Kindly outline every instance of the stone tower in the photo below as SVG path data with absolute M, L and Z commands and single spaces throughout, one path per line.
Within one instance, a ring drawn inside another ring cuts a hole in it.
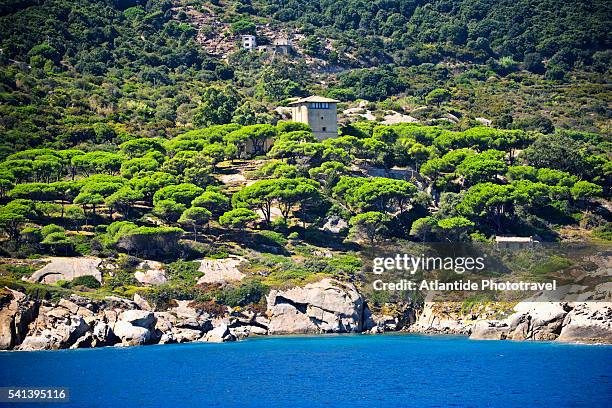
M 320 141 L 338 136 L 337 109 L 338 100 L 317 96 L 310 96 L 289 103 L 292 109 L 292 120 L 296 122 L 304 123 L 308 124 L 311 128 L 315 137 Z

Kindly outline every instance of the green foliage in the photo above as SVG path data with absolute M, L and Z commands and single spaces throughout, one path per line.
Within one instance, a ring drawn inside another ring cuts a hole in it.
M 427 104 L 434 104 L 439 107 L 441 104 L 450 100 L 451 96 L 450 92 L 448 90 L 439 88 L 433 90 L 426 95 L 425 100 Z
M 259 303 L 262 298 L 268 293 L 269 289 L 267 286 L 258 281 L 249 281 L 235 287 L 224 288 L 217 297 L 217 301 L 223 304 L 231 307 L 235 307 L 239 306 L 243 307 L 252 304 Z
M 198 226 L 202 226 L 208 224 L 212 216 L 211 212 L 205 208 L 197 207 L 192 207 L 185 210 L 181 215 L 177 222 L 183 226 L 187 226 L 192 228 L 194 233 L 194 240 L 197 241 L 197 230 Z
M 237 208 L 232 210 L 228 211 L 221 215 L 219 219 L 219 223 L 223 226 L 236 229 L 244 228 L 247 224 L 258 219 L 259 217 L 255 212 L 246 208 Z
M 160 189 L 154 194 L 153 203 L 156 204 L 162 201 L 166 201 L 170 200 L 183 205 L 190 205 L 193 200 L 204 192 L 204 189 L 193 184 L 189 183 L 181 183 L 183 184 L 169 185 Z
M 241 19 L 231 24 L 231 30 L 233 34 L 248 34 L 255 35 L 256 28 L 255 24 L 251 21 L 246 19 Z
M 349 223 L 351 226 L 351 235 L 358 237 L 363 234 L 369 241 L 372 247 L 375 241 L 383 237 L 386 231 L 385 223 L 389 221 L 389 217 L 379 212 L 370 211 L 365 213 L 359 214 L 351 218 Z
M 280 247 L 284 247 L 288 242 L 286 238 L 282 234 L 275 231 L 266 230 L 262 230 L 257 233 L 257 237 L 260 243 L 267 244 L 272 244 Z
M 197 197 L 192 201 L 192 206 L 197 207 L 201 207 L 207 209 L 210 213 L 219 214 L 223 213 L 228 207 L 230 203 L 230 199 L 223 194 L 215 191 L 205 191 L 204 193 Z
M 257 208 L 263 213 L 265 220 L 269 223 L 271 220 L 271 208 L 273 204 L 277 204 L 285 221 L 291 212 L 294 206 L 316 198 L 318 194 L 315 182 L 304 178 L 288 179 L 290 178 L 282 178 L 273 180 L 260 180 L 242 189 L 232 197 L 232 202 L 235 208 L 244 207 Z
M 74 279 L 70 282 L 70 287 L 84 286 L 85 287 L 92 289 L 96 289 L 101 287 L 101 285 L 99 281 L 94 277 L 90 275 L 83 275 L 85 276 L 80 276 Z
M 166 272 L 170 282 L 187 286 L 194 286 L 199 278 L 203 276 L 203 272 L 198 271 L 200 265 L 196 262 L 189 262 L 178 260 L 167 265 Z
M 332 190 L 333 195 L 340 200 L 344 201 L 353 211 L 368 210 L 375 209 L 376 211 L 389 213 L 393 212 L 392 209 L 398 209 L 403 212 L 416 191 L 416 187 L 411 183 L 402 180 L 398 180 L 380 177 L 366 178 L 359 178 L 343 176 Z
M 598 238 L 609 241 L 612 241 L 612 222 L 608 222 L 603 225 L 599 227 L 596 227 L 593 231 L 593 235 Z
M 605 93 L 601 89 L 609 74 L 608 6 L 602 2 L 539 2 L 531 0 L 508 2 L 447 1 L 415 2 L 341 2 L 261 0 L 206 5 L 164 1 L 114 1 L 54 0 L 0 5 L 0 84 L 1 141 L 0 148 L 0 223 L 2 247 L 9 255 L 98 253 L 114 255 L 116 251 L 170 261 L 223 251 L 234 243 L 215 242 L 238 233 L 223 234 L 225 228 L 241 229 L 263 217 L 273 231 L 245 232 L 255 243 L 280 252 L 291 236 L 291 250 L 302 250 L 309 235 L 341 248 L 333 234 L 318 230 L 330 214 L 351 220 L 351 234 L 375 242 L 389 235 L 417 239 L 489 239 L 493 234 L 532 230 L 549 239 L 565 224 L 579 224 L 601 239 L 610 239 L 604 200 L 609 199 L 612 167 Z M 293 97 L 322 94 L 345 101 L 338 107 L 371 111 L 378 120 L 355 122 L 345 115 L 340 137 L 318 142 L 306 124 L 280 121 L 273 110 Z M 322 276 L 357 272 L 358 262 L 338 255 L 331 259 L 288 260 L 284 257 L 268 258 L 266 285 L 302 284 Z M 254 34 L 260 24 L 281 32 L 300 31 L 304 36 L 288 55 L 238 51 L 219 57 L 208 53 L 198 40 L 236 40 L 240 34 Z M 192 287 L 200 273 L 191 265 L 178 265 L 169 285 L 151 289 L 152 296 L 162 301 L 211 297 Z M 217 174 L 245 169 L 249 180 L 255 164 L 244 159 L 265 154 L 271 159 L 255 175 L 263 179 L 244 187 L 218 186 Z M 133 264 L 105 278 L 105 287 L 119 294 L 134 294 Z M 252 301 L 253 288 L 239 286 L 227 289 L 227 302 L 242 306 Z M 391 110 L 417 118 L 423 124 L 380 125 L 380 119 Z M 213 13 L 216 22 L 231 30 L 202 27 L 199 36 L 193 10 Z M 43 286 L 20 282 L 19 287 L 47 298 L 65 294 L 57 286 L 51 294 Z M 208 235 L 204 244 L 185 240 L 177 222 L 196 235 Z M 397 178 L 396 167 L 408 167 L 404 180 L 381 177 L 360 177 L 371 171 Z M 493 120 L 493 127 L 473 125 L 479 116 Z M 357 97 L 369 101 L 357 109 Z M 271 222 L 277 208 L 283 216 Z M 218 34 L 230 32 L 234 37 L 221 38 Z M 312 63 L 303 64 L 304 52 Z

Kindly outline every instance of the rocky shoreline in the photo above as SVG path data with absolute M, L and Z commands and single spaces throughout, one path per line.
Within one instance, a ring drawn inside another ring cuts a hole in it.
M 486 306 L 476 313 L 465 315 L 458 304 L 426 302 L 422 310 L 414 310 L 408 307 L 389 315 L 372 313 L 363 297 L 354 285 L 330 279 L 325 280 L 286 290 L 272 290 L 267 296 L 267 311 L 257 312 L 230 308 L 221 316 L 214 316 L 200 309 L 190 301 L 177 301 L 173 307 L 165 311 L 155 311 L 137 294 L 133 300 L 111 297 L 98 301 L 74 295 L 56 302 L 32 300 L 22 293 L 6 288 L 10 295 L 5 297 L 0 307 L 0 350 L 21 350 L 25 351 L 194 342 L 221 342 L 239 340 L 254 335 L 313 334 L 334 333 L 379 333 L 397 331 L 432 334 L 462 334 L 474 339 L 542 340 L 563 342 L 612 344 L 612 302 L 555 303 L 551 302 L 523 302 L 516 305 L 512 314 L 500 320 L 495 318 L 495 309 Z

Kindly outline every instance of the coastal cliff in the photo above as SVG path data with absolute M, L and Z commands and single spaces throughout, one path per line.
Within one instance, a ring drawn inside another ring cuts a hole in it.
M 254 335 L 341 333 L 379 333 L 393 331 L 433 334 L 462 334 L 474 339 L 538 340 L 589 343 L 612 343 L 612 302 L 521 302 L 506 312 L 507 317 L 499 318 L 502 306 L 494 304 L 481 305 L 466 312 L 459 303 L 444 303 L 426 302 L 422 308 L 401 307 L 388 314 L 371 312 L 366 301 L 355 285 L 331 279 L 325 279 L 300 287 L 271 291 L 267 296 L 267 309 L 263 311 L 242 310 L 238 308 L 228 308 L 220 312 L 205 311 L 199 304 L 187 301 L 176 301 L 167 310 L 157 311 L 138 295 L 132 300 L 110 296 L 100 301 L 74 295 L 56 302 L 33 300 L 22 293 L 6 288 L 0 311 L 0 350 L 35 350 L 179 343 L 199 341 L 206 342 L 220 342 L 238 340 Z

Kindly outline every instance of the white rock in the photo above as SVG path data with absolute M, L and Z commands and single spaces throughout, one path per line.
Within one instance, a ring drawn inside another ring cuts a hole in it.
M 232 341 L 236 339 L 231 333 L 227 324 L 228 323 L 220 323 L 210 331 L 206 333 L 204 337 L 204 341 L 209 342 L 219 342 Z
M 113 330 L 114 334 L 121 339 L 121 345 L 126 346 L 141 345 L 146 344 L 150 341 L 151 337 L 151 333 L 148 329 L 141 327 L 135 326 L 124 320 L 120 320 L 114 325 Z
M 101 263 L 101 259 L 96 257 L 51 257 L 43 259 L 49 263 L 31 275 L 29 280 L 33 282 L 40 282 L 48 284 L 52 284 L 60 280 L 66 280 L 70 281 L 79 276 L 92 276 L 101 283 L 102 281 L 102 275 L 98 267 Z

